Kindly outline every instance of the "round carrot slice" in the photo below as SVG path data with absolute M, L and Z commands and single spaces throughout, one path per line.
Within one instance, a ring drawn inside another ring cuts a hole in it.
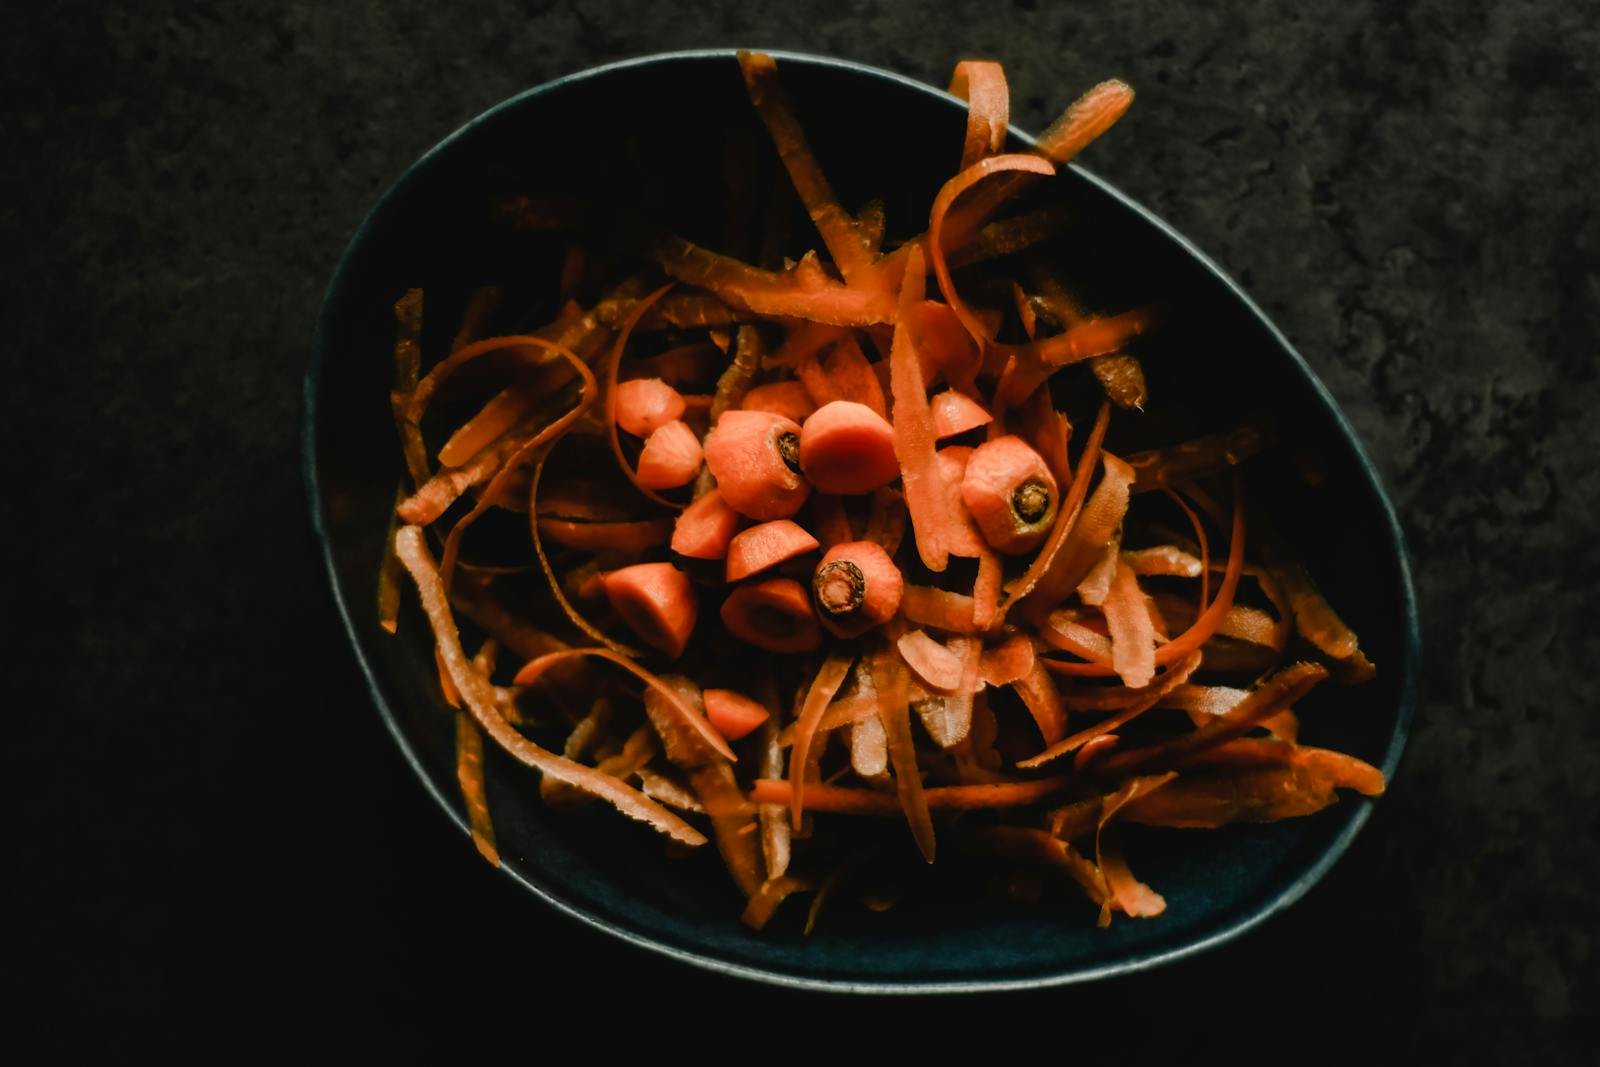
M 639 484 L 649 489 L 671 489 L 687 484 L 698 474 L 703 456 L 700 440 L 689 426 L 681 420 L 675 420 L 661 425 L 650 432 L 639 457 L 635 474 Z
M 968 461 L 962 484 L 962 499 L 988 544 L 999 552 L 1018 555 L 1040 545 L 1055 519 L 1058 500 L 1058 486 L 1041 456 L 1020 438 L 1009 434 L 986 442 L 974 450 Z
M 769 718 L 769 711 L 757 701 L 736 691 L 724 689 L 705 689 L 702 694 L 706 715 L 712 726 L 729 742 L 737 741 L 748 735 Z
M 819 544 L 815 537 L 791 520 L 781 519 L 753 526 L 735 535 L 728 546 L 726 557 L 726 579 L 731 583 L 818 548 Z
M 903 576 L 886 551 L 874 541 L 855 541 L 834 546 L 823 557 L 813 576 L 813 590 L 822 624 L 837 636 L 854 637 L 889 620 L 899 609 L 904 587 Z
M 680 418 L 685 410 L 685 401 L 678 391 L 658 377 L 620 382 L 616 387 L 617 425 L 627 432 L 641 438 L 650 436 L 655 429 Z
M 697 614 L 697 596 L 688 578 L 671 564 L 662 562 L 638 564 L 610 572 L 604 578 L 605 592 L 612 607 L 643 641 L 675 659 L 682 654 L 693 631 Z
M 795 580 L 784 578 L 770 578 L 734 588 L 722 605 L 721 616 L 729 632 L 742 641 L 773 652 L 787 653 L 810 651 L 821 645 L 822 634 L 805 589 Z
M 800 464 L 808 480 L 821 491 L 842 494 L 864 494 L 887 484 L 900 475 L 900 469 L 894 446 L 893 428 L 883 417 L 866 405 L 852 401 L 836 400 L 823 406 L 806 419 L 800 438 Z
M 705 458 L 724 500 L 738 512 L 759 521 L 793 517 L 804 504 L 811 487 L 801 475 L 800 452 L 800 426 L 792 420 L 773 413 L 737 410 L 725 412 L 705 442 Z
M 719 490 L 712 489 L 690 504 L 677 518 L 671 538 L 670 547 L 672 551 L 687 558 L 705 560 L 723 559 L 740 522 L 740 516 L 723 499 Z

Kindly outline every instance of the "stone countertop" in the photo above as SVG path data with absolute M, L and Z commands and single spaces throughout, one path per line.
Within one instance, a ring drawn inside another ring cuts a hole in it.
M 473 114 L 528 85 L 615 58 L 673 48 L 740 44 L 837 54 L 943 84 L 954 59 L 983 54 L 1007 63 L 1018 126 L 1037 130 L 1081 87 L 1115 74 L 1138 87 L 1136 109 L 1084 162 L 1163 216 L 1240 280 L 1309 360 L 1352 419 L 1388 484 L 1411 542 L 1424 628 L 1425 696 L 1397 785 L 1337 869 L 1288 914 L 1204 958 L 1089 989 L 984 999 L 983 1028 L 1061 1018 L 1162 1046 L 1214 1028 L 1289 1023 L 1334 1049 L 1436 1051 L 1443 1062 L 1575 1059 L 1600 1003 L 1593 906 L 1600 841 L 1600 721 L 1579 672 L 1600 662 L 1595 626 L 1600 266 L 1600 20 L 1577 5 L 1326 4 L 954 3 L 936 6 L 796 0 L 768 14 L 746 3 L 251 4 L 227 1 L 121 11 L 64 4 L 0 40 L 8 319 L 7 420 L 23 449 L 8 529 L 23 602 L 38 612 L 21 645 L 9 760 L 38 773 L 14 865 L 31 906 L 21 945 L 47 999 L 150 1022 L 188 1012 L 201 1028 L 250 1026 L 286 977 L 308 1007 L 398 1032 L 466 1010 L 470 976 L 499 968 L 484 1004 L 538 1015 L 552 976 L 537 962 L 559 952 L 562 983 L 668 989 L 727 1018 L 819 1009 L 811 1000 L 681 971 L 549 915 L 472 858 L 385 738 L 337 629 L 307 528 L 298 459 L 300 386 L 312 324 L 331 265 L 373 199 L 420 153 Z M 821 1001 L 847 1026 L 915 1026 L 928 1004 Z M 506 984 L 506 963 L 525 967 L 527 987 Z

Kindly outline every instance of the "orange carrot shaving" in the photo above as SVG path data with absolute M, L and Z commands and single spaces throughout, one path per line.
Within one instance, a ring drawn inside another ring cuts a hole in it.
M 934 832 L 925 792 L 917 765 L 914 741 L 911 733 L 908 685 L 909 679 L 901 658 L 891 641 L 874 654 L 871 670 L 874 688 L 879 704 L 879 717 L 885 731 L 887 748 L 894 776 L 899 805 L 906 817 L 914 839 L 925 860 L 932 864 L 935 852 Z
M 1263 424 L 1250 421 L 1218 434 L 1209 435 L 1160 449 L 1131 454 L 1126 460 L 1137 473 L 1131 491 L 1139 493 L 1176 485 L 1235 467 L 1263 450 L 1271 441 L 1271 434 Z
M 1009 92 L 1003 69 L 998 62 L 969 60 L 957 63 L 949 89 L 949 93 L 969 102 L 966 133 L 959 169 L 966 169 L 986 156 L 998 152 L 1004 144 L 1009 122 Z
M 903 540 L 908 519 L 904 496 L 889 486 L 873 491 L 868 523 L 862 539 L 876 543 L 891 555 L 897 552 Z
M 1127 686 L 1137 688 L 1148 685 L 1155 672 L 1155 634 L 1143 594 L 1132 569 L 1117 558 L 1104 606 L 1112 647 L 1112 665 Z
M 920 558 L 931 571 L 943 571 L 948 564 L 950 529 L 956 519 L 950 514 L 947 495 L 939 484 L 935 466 L 935 433 L 923 378 L 910 329 L 903 322 L 896 327 L 890 360 L 892 390 L 894 399 L 893 426 L 895 452 L 900 464 L 906 502 Z M 899 302 L 903 320 L 910 317 L 910 308 L 922 299 L 923 277 L 920 252 L 912 251 L 912 268 L 907 271 Z
M 1049 161 L 1030 155 L 1017 154 L 991 156 L 968 166 L 945 184 L 935 198 L 929 217 L 927 253 L 942 295 L 975 341 L 982 347 L 992 336 L 960 297 L 955 288 L 946 256 L 944 240 L 946 215 L 958 197 L 968 189 L 992 175 L 1015 172 L 1043 175 L 1054 174 L 1054 168 Z M 915 248 L 907 262 L 906 278 L 921 274 L 921 255 Z
M 1066 711 L 1054 683 L 1044 668 L 1044 660 L 1037 658 L 1028 674 L 1012 683 L 1012 687 L 1021 699 L 1037 725 L 1046 745 L 1053 745 L 1063 737 L 1066 726 Z
M 830 702 L 844 681 L 855 661 L 855 653 L 851 651 L 839 651 L 830 655 L 824 662 L 812 682 L 800 711 L 796 727 L 794 744 L 791 750 L 788 775 L 789 782 L 804 783 L 806 778 L 805 770 L 817 728 Z M 800 830 L 804 798 L 803 792 L 795 791 L 789 801 L 792 827 Z
M 1066 790 L 1070 779 L 1057 777 L 995 784 L 931 787 L 919 790 L 927 809 L 945 811 L 1023 807 L 1038 803 Z M 814 812 L 894 817 L 904 814 L 899 798 L 889 793 L 806 782 L 802 791 L 804 806 Z M 795 791 L 789 780 L 757 779 L 750 794 L 757 803 L 794 803 Z
M 1103 452 L 1104 475 L 1101 482 L 1072 523 L 1070 532 L 1028 596 L 1026 609 L 1034 614 L 1054 607 L 1085 578 L 1120 527 L 1128 507 L 1128 487 L 1132 479 L 1132 471 L 1119 458 Z
M 815 159 L 778 80 L 776 65 L 769 55 L 741 51 L 738 57 L 751 101 L 770 134 L 794 186 L 831 255 L 847 282 L 854 282 L 872 266 L 872 255 L 850 216 L 841 208 Z
M 954 652 L 934 640 L 924 630 L 913 630 L 901 636 L 896 644 L 901 657 L 923 682 L 934 689 L 947 693 L 954 693 L 960 688 L 964 673 L 964 662 Z
M 491 865 L 499 866 L 500 859 L 488 806 L 483 772 L 483 739 L 478 727 L 469 714 L 459 712 L 456 716 L 457 777 L 467 811 L 470 831 L 475 845 L 480 853 Z
M 975 603 L 972 597 L 935 588 L 908 584 L 904 587 L 902 599 L 902 613 L 909 622 L 953 633 L 976 633 L 978 629 L 974 621 Z
M 810 881 L 792 876 L 786 875 L 764 881 L 757 892 L 750 898 L 740 920 L 752 929 L 758 931 L 762 930 L 782 903 L 795 893 L 812 891 L 813 886 Z
M 1016 763 L 1020 769 L 1034 769 L 1081 748 L 1097 738 L 1111 734 L 1159 703 L 1176 688 L 1184 684 L 1190 675 L 1199 667 L 1201 657 L 1196 653 L 1192 653 L 1150 684 L 1129 694 L 1133 701 L 1129 706 L 1103 721 L 1049 746 L 1037 755 Z

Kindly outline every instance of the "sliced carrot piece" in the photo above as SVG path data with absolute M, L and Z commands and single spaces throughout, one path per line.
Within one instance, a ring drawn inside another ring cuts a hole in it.
M 641 438 L 649 437 L 656 428 L 682 418 L 685 408 L 683 396 L 674 388 L 659 378 L 640 378 L 619 382 L 616 387 L 617 424 L 624 431 Z
M 1044 541 L 1055 521 L 1059 495 L 1056 481 L 1041 456 L 1019 437 L 1007 435 L 984 442 L 973 451 L 962 479 L 961 496 L 967 510 L 988 544 L 1000 552 L 1017 555 L 1037 547 Z
M 702 694 L 706 715 L 712 726 L 729 742 L 739 741 L 762 725 L 769 717 L 769 711 L 761 703 L 736 691 L 724 689 L 705 689 Z
M 964 666 L 960 657 L 928 635 L 925 631 L 918 629 L 903 634 L 897 641 L 897 648 L 903 660 L 926 685 L 945 693 L 954 692 L 960 688 Z
M 740 407 L 745 410 L 768 412 L 782 416 L 797 423 L 802 423 L 817 408 L 806 388 L 801 382 L 792 380 L 767 383 L 751 388 L 746 394 Z
M 672 530 L 670 546 L 672 551 L 682 556 L 694 559 L 713 560 L 724 558 L 741 521 L 739 515 L 723 499 L 719 490 L 712 489 L 691 503 L 678 517 Z
M 974 400 L 962 393 L 948 389 L 933 397 L 930 403 L 934 430 L 936 438 L 942 440 L 988 424 L 993 420 L 991 414 Z
M 640 454 L 635 472 L 638 483 L 648 489 L 672 489 L 688 484 L 699 472 L 703 459 L 701 441 L 686 423 L 674 420 L 657 427 L 648 437 Z
M 729 632 L 738 639 L 769 651 L 784 653 L 811 651 L 821 644 L 822 634 L 805 588 L 793 579 L 770 578 L 739 586 L 732 591 L 723 603 L 721 617 Z
M 604 579 L 605 593 L 612 607 L 642 640 L 674 659 L 681 656 L 693 631 L 697 615 L 698 597 L 687 576 L 669 563 L 642 563 L 609 572 Z
M 834 546 L 825 553 L 814 574 L 812 584 L 822 624 L 837 636 L 854 637 L 889 620 L 899 608 L 903 591 L 903 576 L 882 546 L 870 541 L 853 541 Z
M 847 400 L 835 400 L 821 407 L 807 418 L 801 430 L 799 445 L 800 464 L 805 476 L 815 487 L 824 492 L 851 495 L 868 493 L 894 480 L 900 473 L 895 451 L 894 430 L 883 417 L 866 405 Z
M 742 514 L 760 521 L 792 517 L 801 508 L 810 492 L 810 486 L 800 474 L 800 426 L 787 418 L 766 412 L 728 411 L 709 434 L 705 444 L 705 458 L 725 502 Z
M 727 581 L 734 582 L 816 549 L 820 546 L 815 537 L 791 520 L 782 519 L 759 524 L 746 529 L 734 536 L 727 547 L 725 575 Z

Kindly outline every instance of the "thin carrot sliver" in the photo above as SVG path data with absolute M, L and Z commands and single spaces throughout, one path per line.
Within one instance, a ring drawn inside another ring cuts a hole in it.
M 920 791 L 928 810 L 951 811 L 1021 807 L 1036 804 L 1069 788 L 1070 778 L 1055 777 L 1027 781 L 992 784 L 926 787 Z M 899 798 L 893 793 L 807 782 L 802 791 L 805 808 L 820 813 L 897 817 L 905 814 Z M 754 783 L 750 797 L 758 803 L 793 803 L 795 790 L 789 780 L 764 778 Z
M 901 610 L 907 621 L 920 626 L 927 626 L 953 633 L 973 633 L 978 631 L 975 621 L 975 600 L 969 596 L 931 587 L 907 584 L 902 593 Z
M 500 866 L 500 859 L 486 796 L 483 766 L 483 738 L 470 713 L 456 714 L 456 743 L 457 777 L 468 815 L 469 828 L 475 845 L 480 853 L 491 865 Z
M 535 464 L 529 491 L 530 536 L 541 571 L 553 597 L 565 616 L 585 634 L 618 653 L 624 655 L 640 655 L 639 651 L 632 646 L 618 640 L 594 625 L 572 604 L 554 570 L 543 545 L 542 521 L 538 517 L 538 495 L 544 469 L 548 458 L 548 453 Z
M 822 717 L 834 695 L 843 683 L 855 660 L 854 650 L 834 652 L 823 662 L 808 691 L 797 722 L 794 744 L 790 752 L 789 781 L 803 782 L 812 744 Z M 793 829 L 800 830 L 804 796 L 803 792 L 796 792 L 789 802 Z
M 655 519 L 626 522 L 580 522 L 540 516 L 537 520 L 537 526 L 542 535 L 564 546 L 592 552 L 609 551 L 640 552 L 668 543 L 674 526 L 671 519 Z
M 1131 704 L 1103 721 L 1049 746 L 1039 754 L 1016 763 L 1020 769 L 1034 769 L 1079 749 L 1095 739 L 1112 733 L 1158 704 L 1175 689 L 1184 684 L 1201 663 L 1198 653 L 1192 653 L 1146 687 L 1130 692 Z
M 395 367 L 390 397 L 392 411 L 402 444 L 402 453 L 415 490 L 421 489 L 430 476 L 419 422 L 409 417 L 411 401 L 419 382 L 421 355 L 420 341 L 422 325 L 424 294 L 421 289 L 415 288 L 407 291 L 393 306 L 396 328 L 394 351 Z
M 991 335 L 961 298 L 953 283 L 943 241 L 946 216 L 955 200 L 968 189 L 992 175 L 1010 172 L 1021 172 L 1042 175 L 1053 174 L 1055 167 L 1048 161 L 1032 155 L 1015 154 L 988 157 L 968 166 L 945 184 L 935 198 L 930 212 L 927 245 L 929 259 L 942 294 L 975 341 L 981 346 L 990 340 Z M 921 274 L 922 258 L 919 250 L 913 249 L 907 262 L 906 280 Z
M 1067 720 L 1066 710 L 1054 683 L 1045 669 L 1043 659 L 1036 659 L 1029 673 L 1012 683 L 1012 687 L 1021 699 L 1038 727 L 1046 745 L 1053 745 L 1061 738 L 1065 731 Z
M 891 765 L 893 769 L 899 805 L 907 820 L 914 839 L 925 860 L 931 864 L 935 858 L 935 838 L 927 800 L 917 763 L 909 716 L 908 673 L 892 643 L 886 643 L 873 657 L 871 672 Z
M 738 56 L 750 100 L 769 132 L 798 195 L 847 283 L 856 281 L 872 264 L 873 258 L 853 220 L 839 205 L 813 154 L 779 81 L 776 64 L 769 55 L 741 51 Z
M 986 156 L 998 152 L 1004 143 L 1009 124 L 1009 92 L 1003 68 L 998 62 L 966 59 L 956 65 L 949 88 L 950 93 L 968 102 L 968 119 L 959 169 L 965 169 Z
M 947 530 L 955 519 L 949 514 L 948 497 L 938 478 L 935 460 L 935 432 L 925 386 L 910 329 L 906 323 L 916 302 L 922 300 L 924 277 L 920 268 L 921 252 L 912 251 L 912 262 L 918 269 L 908 270 L 900 295 L 901 322 L 896 326 L 891 353 L 891 382 L 894 401 L 893 422 L 895 453 L 900 463 L 905 498 L 920 557 L 929 570 L 940 572 L 946 568 L 949 554 Z

